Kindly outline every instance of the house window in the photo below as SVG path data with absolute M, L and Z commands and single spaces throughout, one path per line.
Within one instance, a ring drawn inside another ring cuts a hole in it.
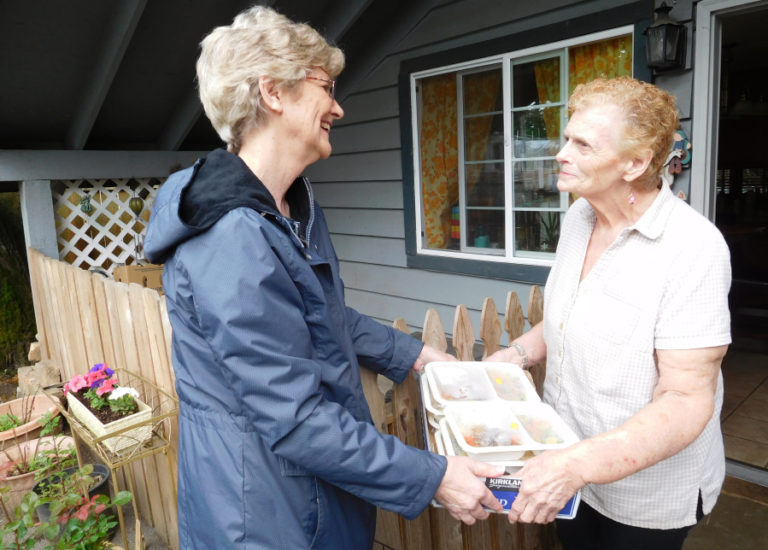
M 454 65 L 410 73 L 414 156 L 414 189 L 417 223 L 416 254 L 534 265 L 551 265 L 563 216 L 573 198 L 557 189 L 558 166 L 554 158 L 563 143 L 562 132 L 567 120 L 567 99 L 577 84 L 602 76 L 609 77 L 632 75 L 633 39 L 632 26 L 552 44 Z

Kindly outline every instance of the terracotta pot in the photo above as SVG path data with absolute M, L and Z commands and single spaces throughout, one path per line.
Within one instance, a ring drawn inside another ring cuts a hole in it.
M 9 449 L 13 444 L 37 438 L 42 429 L 42 425 L 40 421 L 47 411 L 53 417 L 59 414 L 59 410 L 44 393 L 38 395 L 20 398 L 0 404 L 0 415 L 7 414 L 13 414 L 20 418 L 23 416 L 25 407 L 31 407 L 31 413 L 28 422 L 18 427 L 0 432 L 0 448 Z
M 5 473 L 25 455 L 31 460 L 33 453 L 54 449 L 54 442 L 60 449 L 75 448 L 74 438 L 67 436 L 47 436 L 42 438 L 25 441 L 15 445 L 0 453 L 0 487 L 8 487 L 9 491 L 5 495 L 7 509 L 12 510 L 20 504 L 25 494 L 31 490 L 35 484 L 35 471 L 19 475 L 9 476 Z

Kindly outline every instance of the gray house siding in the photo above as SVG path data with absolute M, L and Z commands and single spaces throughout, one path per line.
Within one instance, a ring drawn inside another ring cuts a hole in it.
M 342 102 L 346 117 L 334 125 L 332 133 L 333 155 L 308 169 L 318 200 L 325 210 L 340 261 L 349 305 L 387 324 L 402 316 L 413 330 L 422 328 L 425 311 L 430 307 L 437 310 L 447 331 L 451 332 L 456 304 L 466 304 L 477 331 L 483 298 L 491 296 L 502 313 L 508 291 L 517 291 L 526 315 L 530 285 L 497 278 L 466 275 L 408 267 L 406 252 L 406 216 L 410 205 L 404 205 L 401 147 L 410 145 L 401 143 L 398 81 L 402 61 L 512 35 L 590 15 L 598 19 L 607 10 L 638 3 L 632 1 L 610 0 L 579 2 L 563 0 L 542 0 L 535 2 L 500 2 L 496 0 L 466 0 L 439 3 L 423 18 Z M 680 94 L 683 116 L 690 116 L 690 76 L 667 78 L 662 85 Z M 649 0 L 646 16 L 650 19 L 653 5 Z M 555 40 L 542 35 L 541 44 Z M 686 0 L 677 3 L 691 4 Z

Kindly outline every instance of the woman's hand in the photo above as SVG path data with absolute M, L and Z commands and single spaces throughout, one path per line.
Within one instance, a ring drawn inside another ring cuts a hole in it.
M 448 510 L 452 517 L 469 525 L 473 524 L 478 520 L 488 519 L 489 513 L 484 506 L 498 512 L 502 511 L 501 504 L 478 477 L 497 477 L 505 472 L 503 467 L 494 466 L 476 461 L 466 457 L 448 456 L 446 472 L 435 494 L 435 499 Z
M 568 449 L 547 451 L 527 461 L 524 467 L 515 475 L 521 479 L 521 487 L 508 515 L 509 523 L 551 523 L 563 508 L 571 497 L 586 484 L 581 477 L 569 468 Z
M 441 351 L 429 345 L 425 345 L 417 359 L 411 368 L 418 373 L 422 373 L 425 365 L 430 362 L 437 361 L 456 361 L 456 357 Z

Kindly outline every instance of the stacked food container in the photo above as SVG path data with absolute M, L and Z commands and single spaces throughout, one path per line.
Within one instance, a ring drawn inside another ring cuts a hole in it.
M 567 447 L 578 441 L 578 437 L 562 420 L 553 408 L 542 402 L 524 371 L 517 365 L 509 363 L 481 362 L 434 362 L 426 365 L 424 374 L 421 378 L 421 391 L 425 419 L 432 437 L 427 437 L 427 445 L 435 452 L 449 456 L 463 455 L 481 461 L 503 466 L 508 474 L 497 480 L 488 480 L 488 484 L 507 510 L 514 499 L 510 497 L 508 480 L 514 480 L 514 473 L 530 458 L 547 450 Z M 578 504 L 578 493 L 558 517 L 574 517 Z M 494 488 L 500 486 L 506 490 L 497 492 Z

